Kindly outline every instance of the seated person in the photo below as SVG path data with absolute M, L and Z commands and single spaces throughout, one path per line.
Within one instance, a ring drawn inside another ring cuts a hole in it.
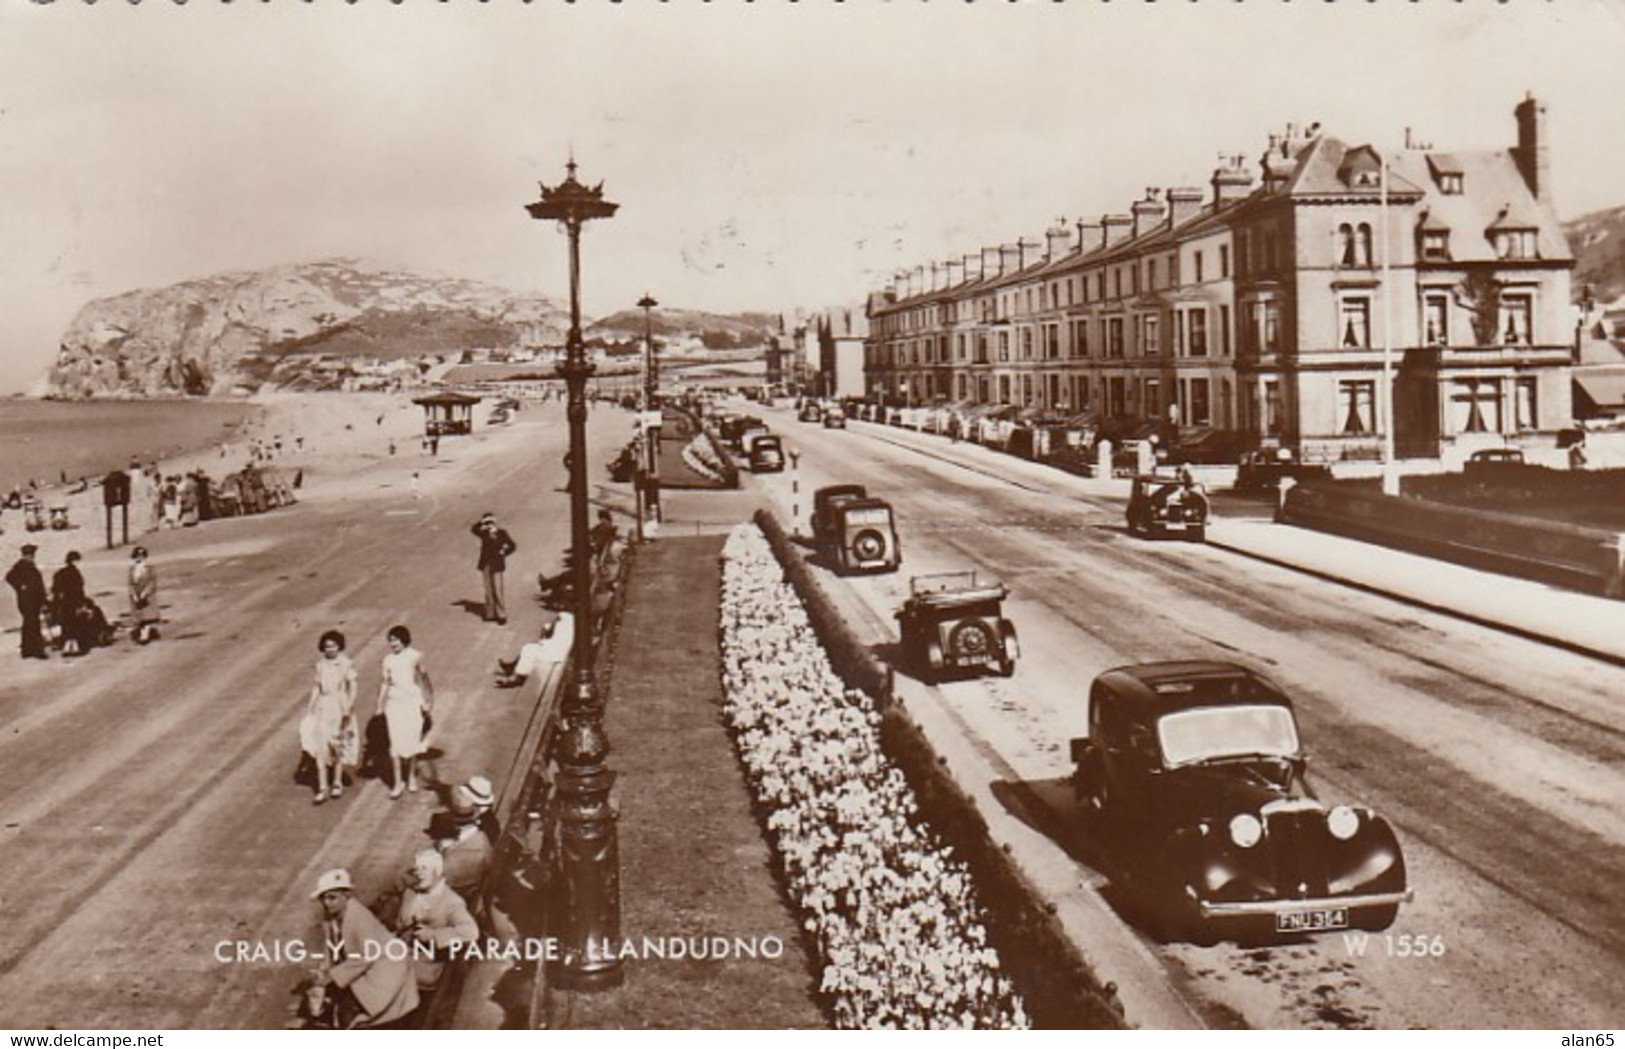
M 445 834 L 434 843 L 444 858 L 444 874 L 446 882 L 469 904 L 470 908 L 477 911 L 493 852 L 492 841 L 481 827 L 479 810 L 464 785 L 453 788 L 448 805 L 450 825 Z
M 545 610 L 537 639 L 524 645 L 513 660 L 498 659 L 499 675 L 498 686 L 506 688 L 518 687 L 532 675 L 549 673 L 554 665 L 562 664 L 569 656 L 574 637 L 573 617 L 570 613 Z
M 601 560 L 606 552 L 617 536 L 617 528 L 608 509 L 600 508 L 597 513 L 597 520 L 589 532 L 589 540 L 595 560 Z
M 411 884 L 403 893 L 395 925 L 398 935 L 410 945 L 422 945 L 413 951 L 413 963 L 417 985 L 420 990 L 429 990 L 440 984 L 447 961 L 453 956 L 452 949 L 478 939 L 478 927 L 465 902 L 447 883 L 444 876 L 444 859 L 437 850 L 430 848 L 419 852 L 414 861 Z
M 319 879 L 311 899 L 318 901 L 323 923 L 321 938 L 329 953 L 323 981 L 334 989 L 329 994 L 346 1027 L 373 1027 L 402 1019 L 418 1007 L 420 1001 L 407 950 L 373 914 L 354 897 L 354 888 L 348 871 L 340 868 L 327 871 Z

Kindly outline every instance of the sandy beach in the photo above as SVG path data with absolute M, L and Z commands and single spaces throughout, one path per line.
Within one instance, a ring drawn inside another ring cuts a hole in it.
M 251 411 L 245 423 L 233 429 L 233 439 L 158 460 L 164 476 L 200 470 L 217 479 L 248 464 L 253 441 L 271 449 L 270 465 L 301 475 L 300 498 L 320 493 L 365 468 L 391 458 L 391 443 L 397 460 L 420 459 L 425 473 L 434 465 L 421 448 L 423 413 L 407 393 L 270 393 L 243 402 Z M 67 507 L 69 529 L 27 531 L 21 511 L 0 510 L 0 553 L 9 565 L 25 542 L 40 547 L 36 559 L 47 579 L 69 550 L 78 550 L 87 558 L 108 547 L 106 517 L 99 483 L 74 494 L 69 486 L 51 485 L 42 490 L 45 507 Z M 132 544 L 151 532 L 151 508 L 144 503 L 129 505 L 129 537 Z M 116 511 L 113 520 L 113 544 L 122 545 L 123 526 Z M 476 419 L 482 421 L 489 405 L 476 407 Z

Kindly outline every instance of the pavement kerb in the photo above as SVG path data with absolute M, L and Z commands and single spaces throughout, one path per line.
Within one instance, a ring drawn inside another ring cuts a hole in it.
M 1620 623 L 1620 602 L 1507 576 L 1496 575 L 1355 540 L 1281 524 L 1215 519 L 1209 525 L 1206 538 L 1208 545 L 1505 632 L 1620 665 L 1625 665 L 1625 632 L 1606 626 Z M 1474 590 L 1491 603 L 1479 605 L 1494 613 L 1474 608 Z M 1386 566 L 1386 571 L 1355 566 L 1354 560 Z M 1342 558 L 1326 558 L 1327 550 L 1340 551 Z M 1381 578 L 1397 571 L 1404 579 Z

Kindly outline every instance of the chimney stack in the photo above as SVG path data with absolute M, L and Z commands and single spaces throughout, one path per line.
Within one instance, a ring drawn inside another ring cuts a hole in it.
M 982 280 L 983 274 L 983 254 L 968 254 L 963 256 L 963 265 L 966 282 Z
M 1214 194 L 1214 202 L 1221 206 L 1246 197 L 1251 193 L 1253 186 L 1253 175 L 1246 169 L 1244 156 L 1239 155 L 1229 155 L 1220 157 L 1220 166 L 1215 169 L 1211 182 Z
M 1105 241 L 1105 246 L 1110 247 L 1121 243 L 1131 235 L 1133 230 L 1133 218 L 1125 215 L 1104 215 L 1101 220 L 1101 225 L 1104 229 Z
M 1170 216 L 1170 224 L 1175 228 L 1189 221 L 1202 211 L 1204 193 L 1199 187 L 1179 187 L 1168 190 L 1167 194 Z
M 1003 275 L 1003 254 L 1000 247 L 996 246 L 982 248 L 982 274 L 984 279 Z
M 1545 106 L 1530 94 L 1515 109 L 1519 142 L 1512 152 L 1518 168 L 1536 199 L 1543 203 L 1549 203 L 1551 191 L 1549 147 L 1545 139 Z
M 1021 249 L 1019 244 L 1002 244 L 999 249 L 1001 257 L 1000 266 L 1001 275 L 1016 272 L 1020 267 L 1020 255 Z
M 952 287 L 959 284 L 963 275 L 962 269 L 964 265 L 963 260 L 947 260 L 942 264 L 944 276 L 944 287 Z
M 1133 236 L 1137 238 L 1149 233 L 1159 224 L 1166 215 L 1167 205 L 1161 198 L 1161 188 L 1148 188 L 1144 199 L 1133 204 L 1131 209 L 1133 218 L 1132 222 Z
M 1086 254 L 1100 250 L 1106 243 L 1105 229 L 1100 222 L 1088 223 L 1081 220 L 1076 225 L 1079 252 Z
M 1055 260 L 1072 250 L 1077 242 L 1074 237 L 1073 232 L 1068 226 L 1064 218 L 1058 218 L 1054 226 L 1046 231 L 1046 260 Z

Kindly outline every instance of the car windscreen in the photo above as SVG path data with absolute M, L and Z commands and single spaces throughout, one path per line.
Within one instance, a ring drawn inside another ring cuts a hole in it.
M 863 509 L 855 509 L 847 511 L 845 519 L 849 525 L 884 525 L 889 524 L 891 517 L 889 509 L 882 507 L 874 507 Z
M 1291 757 L 1299 752 L 1299 741 L 1291 709 L 1277 705 L 1235 705 L 1192 708 L 1163 716 L 1157 723 L 1159 740 L 1166 766 L 1171 768 L 1212 760 L 1253 755 Z

